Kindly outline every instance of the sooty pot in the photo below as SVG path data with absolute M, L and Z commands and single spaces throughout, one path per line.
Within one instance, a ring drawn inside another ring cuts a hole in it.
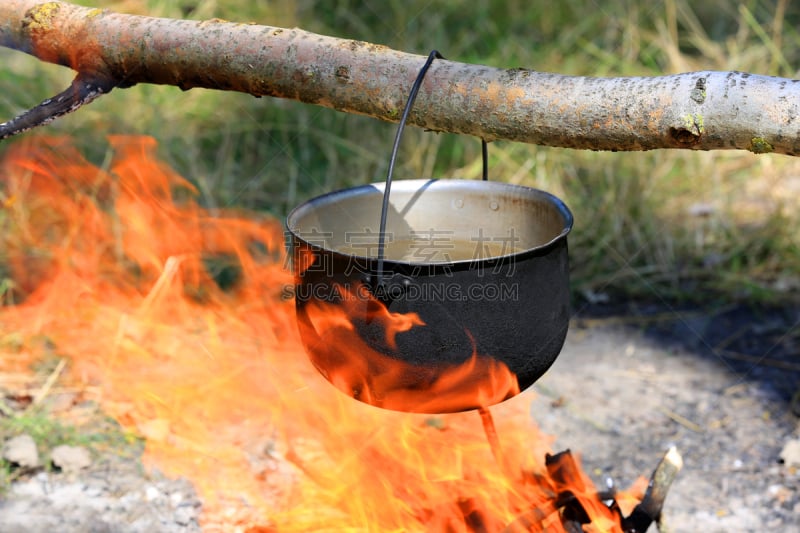
M 569 322 L 569 301 L 567 237 L 574 219 L 562 200 L 540 190 L 498 182 L 455 180 L 405 180 L 395 182 L 391 190 L 382 262 L 379 258 L 379 225 L 384 184 L 360 186 L 323 195 L 296 207 L 287 218 L 294 275 L 297 321 L 304 346 L 314 366 L 336 387 L 356 399 L 384 408 L 423 413 L 455 412 L 484 407 L 503 401 L 531 385 L 552 365 L 562 348 Z

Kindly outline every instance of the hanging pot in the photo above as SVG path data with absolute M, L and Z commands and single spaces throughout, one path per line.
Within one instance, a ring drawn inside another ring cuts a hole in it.
M 298 206 L 287 218 L 294 272 L 297 321 L 303 344 L 316 369 L 340 390 L 357 399 L 383 408 L 424 413 L 454 412 L 484 407 L 503 401 L 534 383 L 553 364 L 563 345 L 569 322 L 569 301 L 567 236 L 573 224 L 573 216 L 561 200 L 541 190 L 496 182 L 456 180 L 405 180 L 394 183 L 385 214 L 384 242 L 379 244 L 381 211 L 385 184 L 373 184 L 326 194 Z

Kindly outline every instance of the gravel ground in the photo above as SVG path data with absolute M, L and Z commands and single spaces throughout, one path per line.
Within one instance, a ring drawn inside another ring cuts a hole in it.
M 684 458 L 684 466 L 670 492 L 665 507 L 666 522 L 673 532 L 800 532 L 800 466 L 778 461 L 785 445 L 800 437 L 798 418 L 790 412 L 790 403 L 763 378 L 753 379 L 718 360 L 649 338 L 640 331 L 613 326 L 583 328 L 578 324 L 572 328 L 564 350 L 551 371 L 529 391 L 532 416 L 544 431 L 558 436 L 554 449 L 570 448 L 581 455 L 584 466 L 599 485 L 611 478 L 623 488 L 640 475 L 648 475 L 669 446 L 675 445 Z M 144 472 L 137 460 L 109 457 L 96 459 L 90 467 L 76 474 L 37 472 L 16 482 L 0 503 L 0 531 L 7 533 L 54 532 L 197 532 L 201 506 L 190 483 Z
M 551 371 L 532 388 L 538 393 L 531 404 L 532 415 L 545 432 L 559 436 L 554 448 L 571 448 L 581 453 L 584 467 L 600 485 L 609 476 L 625 487 L 639 474 L 649 474 L 668 447 L 675 445 L 684 458 L 684 465 L 665 502 L 666 523 L 676 532 L 800 532 L 800 465 L 782 464 L 779 458 L 785 445 L 800 436 L 798 420 L 778 393 L 761 380 L 749 380 L 747 375 L 732 371 L 727 364 L 677 348 L 655 343 L 640 332 L 617 328 L 572 329 L 567 345 Z
M 146 474 L 135 461 L 116 458 L 104 458 L 94 463 L 92 467 L 77 474 L 40 472 L 22 481 L 16 482 L 0 504 L 0 530 L 4 533 L 147 533 L 188 533 L 201 531 L 198 522 L 201 506 L 189 481 L 167 479 L 155 473 Z

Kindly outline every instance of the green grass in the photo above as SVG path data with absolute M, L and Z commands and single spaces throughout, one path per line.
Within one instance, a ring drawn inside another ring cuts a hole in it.
M 656 151 L 645 153 L 596 153 L 499 142 L 490 145 L 491 179 L 542 187 L 562 197 L 575 213 L 576 225 L 569 242 L 576 296 L 606 294 L 614 297 L 704 301 L 711 299 L 767 301 L 794 299 L 800 294 L 799 190 L 800 161 L 785 156 L 727 152 Z M 333 7 L 303 0 L 276 3 L 236 1 L 97 0 L 80 3 L 154 15 L 200 19 L 213 17 L 287 27 L 296 26 L 320 33 L 369 41 L 424 55 L 434 47 L 451 59 L 503 67 L 524 67 L 567 74 L 604 76 L 653 75 L 702 69 L 737 70 L 795 78 L 800 64 L 800 5 L 780 0 L 750 0 L 745 2 L 669 0 L 662 2 L 566 0 L 562 2 L 409 0 L 339 1 Z M 46 133 L 74 135 L 93 161 L 102 161 L 106 154 L 105 135 L 112 133 L 146 133 L 159 138 L 160 154 L 198 187 L 207 206 L 242 206 L 282 216 L 301 200 L 335 189 L 383 179 L 396 125 L 289 101 L 199 90 L 184 92 L 172 87 L 141 86 L 116 91 L 72 115 L 47 126 Z M 400 154 L 397 178 L 431 176 L 477 178 L 480 174 L 480 143 L 475 139 L 408 129 Z M 13 52 L 0 51 L 0 117 L 9 117 L 64 88 L 72 73 Z
M 77 425 L 62 421 L 43 407 L 36 407 L 16 413 L 8 408 L 3 409 L 0 418 L 0 444 L 16 436 L 26 434 L 30 436 L 36 443 L 43 469 L 47 471 L 53 469 L 49 459 L 50 452 L 59 445 L 83 446 L 90 450 L 95 454 L 110 452 L 117 456 L 139 456 L 143 448 L 142 440 L 129 431 L 125 431 L 114 421 L 98 412 L 85 424 Z M 11 483 L 25 473 L 0 457 L 0 495 L 7 491 Z
M 40 410 L 36 410 L 30 413 L 25 412 L 8 418 L 4 418 L 0 423 L 0 440 L 4 441 L 19 435 L 28 434 L 33 438 L 40 450 L 51 449 L 60 445 L 79 445 L 84 446 L 89 444 L 97 438 L 92 435 L 87 435 L 81 432 L 74 426 L 64 424 Z

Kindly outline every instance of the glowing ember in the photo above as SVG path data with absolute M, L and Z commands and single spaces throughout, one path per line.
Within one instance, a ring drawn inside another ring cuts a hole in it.
M 194 187 L 154 157 L 155 141 L 142 137 L 113 137 L 114 159 L 107 170 L 90 165 L 65 139 L 33 139 L 10 148 L 0 169 L 0 271 L 14 283 L 14 304 L 0 308 L 0 332 L 18 332 L 27 342 L 13 358 L 0 353 L 0 370 L 27 364 L 41 356 L 42 336 L 70 359 L 73 380 L 91 386 L 107 413 L 146 438 L 145 462 L 170 475 L 191 478 L 204 501 L 204 527 L 209 531 L 502 531 L 564 531 L 561 501 L 568 492 L 589 517 L 585 532 L 621 531 L 617 514 L 599 501 L 588 479 L 573 464 L 560 470 L 543 462 L 550 444 L 528 420 L 522 396 L 495 408 L 504 466 L 497 465 L 476 413 L 430 417 L 385 411 L 352 400 L 328 385 L 308 362 L 297 332 L 292 301 L 281 297 L 294 280 L 284 265 L 282 232 L 278 222 L 248 214 L 203 210 L 194 200 Z M 349 325 L 315 308 L 313 322 L 345 331 Z M 223 283 L 213 265 L 226 269 L 231 279 Z M 506 394 L 503 382 L 486 394 Z M 397 328 L 416 326 L 412 316 Z M 452 386 L 446 378 L 433 386 Z M 340 378 L 352 388 L 350 377 Z

